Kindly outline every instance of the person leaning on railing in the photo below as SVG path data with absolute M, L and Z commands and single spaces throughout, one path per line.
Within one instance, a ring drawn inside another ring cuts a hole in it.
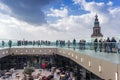
M 76 41 L 74 37 L 73 42 L 73 48 L 75 51 L 76 45 Z
M 98 44 L 98 42 L 97 37 L 94 41 L 94 48 L 95 52 L 97 52 Z
M 70 44 L 71 44 L 70 40 L 68 40 L 68 48 L 70 48 Z
M 107 44 L 105 39 L 104 38 L 103 45 L 103 49 L 105 53 L 106 51 L 106 46 Z
M 114 37 L 112 37 L 111 42 L 111 52 L 114 53 L 116 52 L 116 41 Z
M 10 49 L 12 46 L 12 40 L 9 40 L 8 43 Z
M 120 39 L 117 45 L 118 51 L 119 54 L 120 52 Z
M 99 49 L 101 53 L 102 51 L 102 45 L 103 43 L 101 38 L 99 41 Z
M 5 43 L 6 42 L 2 41 L 2 47 L 4 47 Z
M 106 41 L 106 52 L 109 53 L 111 52 L 111 46 L 109 36 Z

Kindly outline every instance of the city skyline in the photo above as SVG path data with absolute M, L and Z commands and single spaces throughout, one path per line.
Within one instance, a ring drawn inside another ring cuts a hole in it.
M 100 24 L 101 30 L 105 38 L 106 37 L 115 37 L 119 39 L 120 33 L 119 29 L 120 21 L 119 23 L 120 18 L 120 14 L 119 16 L 120 10 L 120 5 L 119 0 L 93 0 L 43 0 L 45 1 L 39 0 L 0 0 L 0 39 L 22 39 L 35 40 L 39 39 L 42 40 L 51 40 L 64 39 L 66 40 L 75 38 L 79 40 L 80 39 L 90 39 L 91 37 L 92 31 L 94 24 L 95 16 L 97 13 Z

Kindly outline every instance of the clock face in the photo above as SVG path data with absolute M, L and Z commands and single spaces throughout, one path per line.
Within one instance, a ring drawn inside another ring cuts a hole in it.
M 100 33 L 101 30 L 100 29 L 102 28 L 98 27 L 94 27 L 93 30 L 93 36 L 102 36 L 101 31 Z

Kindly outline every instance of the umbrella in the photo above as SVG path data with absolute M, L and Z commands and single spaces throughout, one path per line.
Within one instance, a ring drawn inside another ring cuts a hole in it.
M 5 75 L 11 75 L 11 72 L 6 72 Z
M 56 72 L 60 72 L 59 68 L 58 70 L 57 68 Z

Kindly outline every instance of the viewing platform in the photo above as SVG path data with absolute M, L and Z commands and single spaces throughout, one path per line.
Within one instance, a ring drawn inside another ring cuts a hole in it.
M 6 47 L 7 48 L 1 48 L 0 52 L 0 56 L 1 58 L 9 55 L 39 55 L 37 56 L 44 55 L 53 55 L 55 54 L 60 55 L 64 57 L 66 57 L 74 61 L 78 64 L 82 66 L 86 69 L 90 71 L 98 76 L 103 79 L 108 80 L 119 80 L 120 78 L 120 54 L 118 53 L 114 53 L 98 52 L 100 51 L 95 52 L 94 50 L 84 49 L 86 50 L 79 50 L 78 48 L 74 49 L 73 47 L 71 48 L 61 47 L 51 46 L 14 46 L 10 48 Z

